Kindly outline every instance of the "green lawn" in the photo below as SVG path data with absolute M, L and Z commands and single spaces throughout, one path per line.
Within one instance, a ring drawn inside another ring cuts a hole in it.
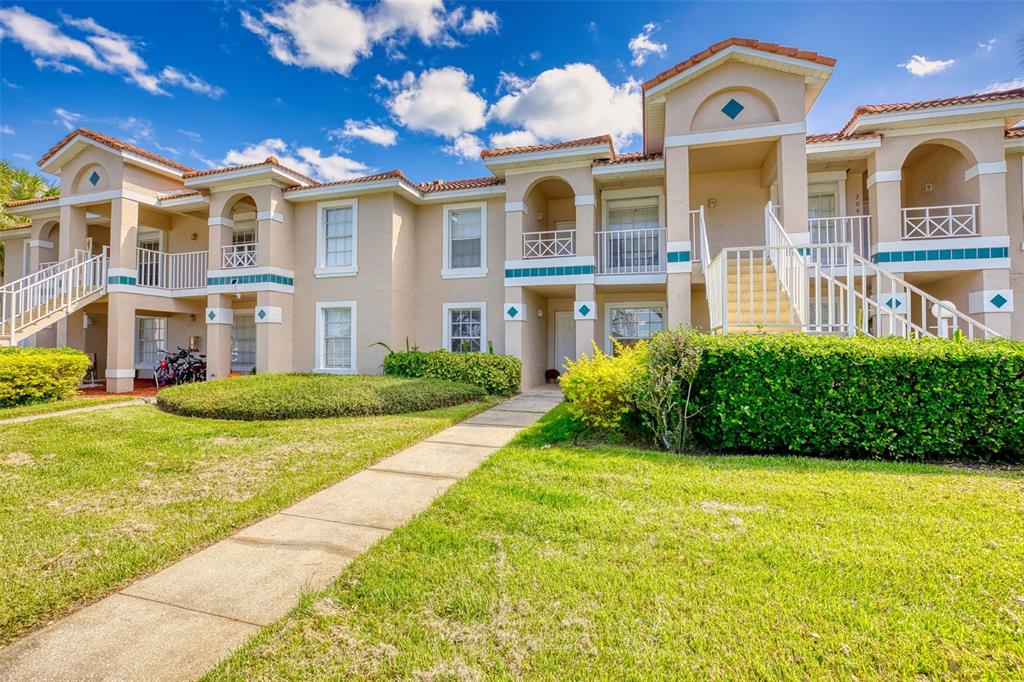
M 578 447 L 562 440 L 571 428 L 561 408 L 454 487 L 422 515 L 365 553 L 327 590 L 307 596 L 293 614 L 265 630 L 208 676 L 212 679 L 391 678 L 428 679 L 527 678 L 558 679 L 901 679 L 1024 678 L 1024 475 L 1020 473 L 889 463 L 753 457 L 680 457 L 622 447 Z
M 138 577 L 347 476 L 397 450 L 478 412 L 489 404 L 481 403 L 398 416 L 262 422 L 232 422 L 172 416 L 149 406 L 129 407 L 2 426 L 0 437 L 0 643 L 69 608 L 120 587 Z
M 92 397 L 80 396 L 65 400 L 10 407 L 0 409 L 0 420 L 32 415 L 53 413 L 85 407 L 89 407 L 106 403 L 124 402 L 131 399 L 131 396 L 110 397 L 106 396 Z

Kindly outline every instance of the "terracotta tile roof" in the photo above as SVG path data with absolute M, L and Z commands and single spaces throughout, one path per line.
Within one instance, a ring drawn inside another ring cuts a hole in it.
M 157 193 L 157 198 L 161 200 L 175 199 L 193 196 L 204 196 L 207 194 L 199 190 L 191 189 L 182 189 L 165 192 Z
M 406 178 L 401 170 L 396 169 L 389 171 L 351 179 L 321 183 L 312 181 L 311 187 L 303 187 L 299 186 L 289 188 L 284 191 L 293 191 L 318 187 L 338 186 L 377 181 L 395 178 L 399 179 L 410 185 L 414 184 Z
M 481 158 L 490 158 L 516 154 L 585 147 L 604 143 L 608 145 L 613 159 L 615 155 L 611 135 L 605 135 L 590 137 L 549 144 L 487 149 L 481 152 Z
M 72 131 L 43 155 L 37 164 L 41 167 L 71 140 L 77 136 L 85 137 L 115 150 L 130 152 L 184 172 L 192 171 L 193 169 L 180 163 L 110 136 L 85 128 L 79 128 Z
M 806 135 L 806 142 L 809 144 L 830 142 L 842 140 L 848 140 L 881 137 L 876 133 L 867 133 L 845 134 L 841 131 L 835 132 Z
M 494 176 L 456 180 L 437 180 L 416 184 L 418 190 L 424 193 L 470 189 L 504 185 L 504 180 Z
M 626 164 L 640 162 L 661 160 L 664 156 L 659 153 L 654 153 L 648 154 L 640 152 L 620 154 L 614 159 L 597 159 L 592 164 L 596 166 L 602 166 Z
M 1024 138 L 1024 126 L 1019 127 L 1014 127 L 1006 130 L 1006 137 L 1011 138 Z
M 0 232 L 17 230 L 31 227 L 31 221 L 26 223 L 22 223 L 5 226 L 0 226 Z
M 58 200 L 60 196 L 48 196 L 44 197 L 39 197 L 5 202 L 5 206 L 10 208 L 48 202 Z
M 836 64 L 836 60 L 813 51 L 803 50 L 794 47 L 782 46 L 776 43 L 768 43 L 753 39 L 734 37 L 730 37 L 715 44 L 681 62 L 673 67 L 658 74 L 643 84 L 643 89 L 646 90 L 708 59 L 717 53 L 733 46 L 744 47 L 772 54 L 813 62 L 830 68 Z
M 969 104 L 995 102 L 1011 99 L 1024 98 L 1024 88 L 985 93 L 979 93 L 967 95 L 912 102 L 861 105 L 856 108 L 850 120 L 843 128 L 844 133 L 850 130 L 860 116 L 867 114 L 889 113 L 932 108 Z
M 265 166 L 274 166 L 296 176 L 311 185 L 316 185 L 320 183 L 292 169 L 282 165 L 275 157 L 270 156 L 261 162 L 220 168 L 201 170 L 192 170 L 184 174 L 185 179 L 200 177 L 204 177 L 212 175 Z

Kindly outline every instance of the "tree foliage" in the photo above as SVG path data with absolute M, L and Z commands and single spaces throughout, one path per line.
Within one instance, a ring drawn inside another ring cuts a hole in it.
M 9 229 L 28 222 L 28 218 L 11 213 L 6 206 L 6 202 L 10 201 L 48 196 L 56 196 L 59 192 L 59 186 L 50 182 L 41 175 L 16 166 L 5 160 L 0 160 L 0 231 Z M 4 273 L 4 244 L 0 241 L 0 276 Z

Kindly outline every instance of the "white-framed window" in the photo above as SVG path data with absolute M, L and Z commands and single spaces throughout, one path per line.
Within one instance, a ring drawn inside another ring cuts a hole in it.
M 166 350 L 167 340 L 167 318 L 162 317 L 136 316 L 136 332 L 135 365 L 136 369 L 153 369 Z
M 486 202 L 443 206 L 443 221 L 444 257 L 442 276 L 446 278 L 473 277 L 482 277 L 487 275 L 486 257 L 487 251 L 487 217 Z
M 357 258 L 358 248 L 358 208 L 356 199 L 323 202 L 317 203 L 317 260 L 314 274 L 318 277 L 343 276 L 352 276 L 358 272 Z
M 316 350 L 315 371 L 325 373 L 352 374 L 357 373 L 357 305 L 355 301 L 338 301 L 334 302 L 317 302 L 316 307 Z
M 627 199 L 609 200 L 606 205 L 607 213 L 606 230 L 613 231 L 649 229 L 657 229 L 661 227 L 659 212 L 659 198 L 656 196 Z
M 468 302 L 464 303 L 447 303 L 443 305 L 443 332 L 444 348 L 456 352 L 481 352 L 486 351 L 486 302 Z
M 607 340 L 607 352 L 613 352 L 614 346 L 613 339 L 624 345 L 631 345 L 640 340 L 651 338 L 654 334 L 665 330 L 665 302 L 661 301 L 651 302 L 619 302 L 605 304 L 605 336 Z

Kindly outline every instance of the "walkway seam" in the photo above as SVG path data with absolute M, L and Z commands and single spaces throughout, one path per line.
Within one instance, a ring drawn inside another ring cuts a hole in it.
M 201 610 L 138 595 L 128 593 L 123 591 L 120 591 L 115 594 L 133 599 L 136 599 L 194 613 L 205 615 L 260 628 L 265 626 L 241 619 Z

